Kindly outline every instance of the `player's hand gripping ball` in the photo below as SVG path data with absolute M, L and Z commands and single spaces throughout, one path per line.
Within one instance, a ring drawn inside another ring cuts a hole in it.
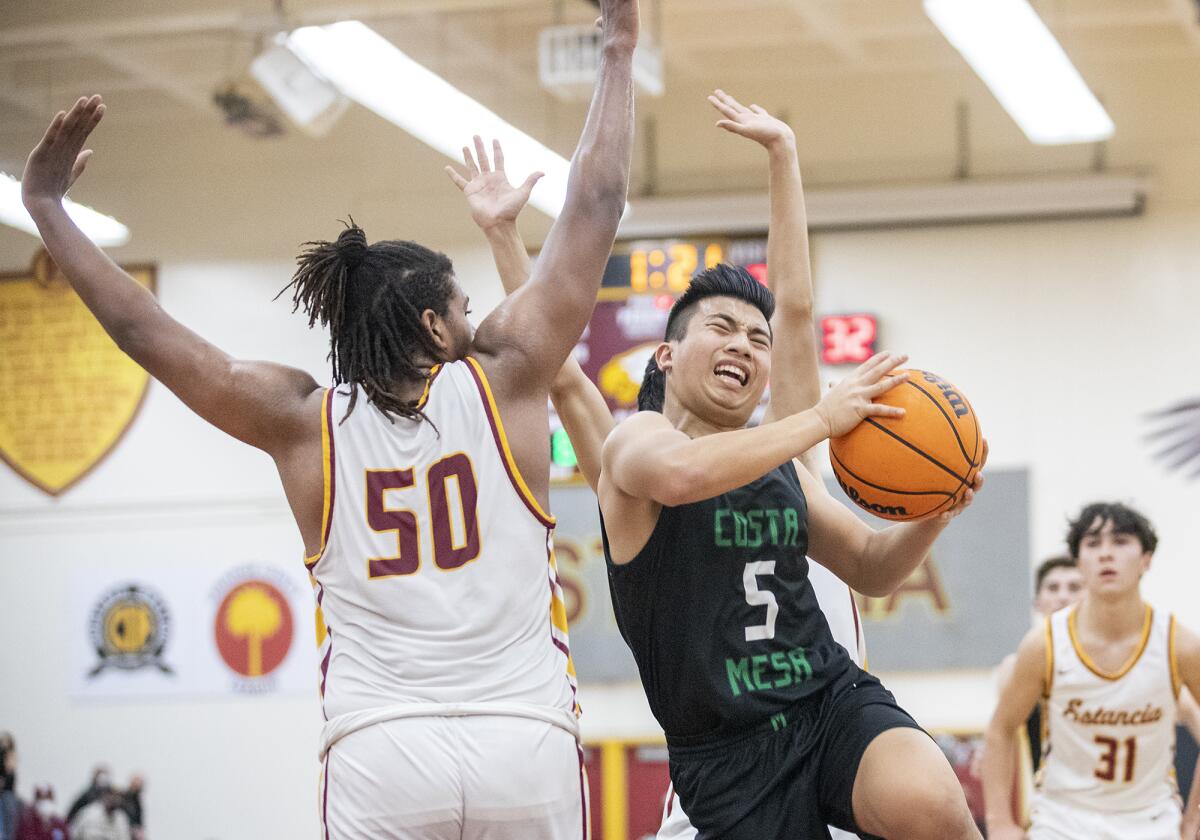
M 831 462 L 838 481 L 851 500 L 870 513 L 889 520 L 912 520 L 930 517 L 953 510 L 973 488 L 986 457 L 986 446 L 973 408 L 964 394 L 949 382 L 933 373 L 914 369 L 892 371 L 892 375 L 907 374 L 908 380 L 877 398 L 875 402 L 904 408 L 903 418 L 867 417 L 849 433 L 830 441 Z

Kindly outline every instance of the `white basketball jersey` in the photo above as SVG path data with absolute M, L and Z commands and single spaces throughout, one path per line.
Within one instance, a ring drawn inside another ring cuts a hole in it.
M 318 634 L 324 633 L 321 652 L 321 693 L 326 720 L 358 718 L 367 723 L 378 710 L 408 708 L 438 715 L 509 706 L 541 709 L 575 719 L 575 677 L 568 646 L 566 614 L 552 550 L 553 519 L 539 506 L 517 469 L 485 374 L 475 359 L 468 359 L 434 368 L 420 406 L 427 420 L 391 419 L 368 401 L 362 392 L 349 416 L 350 387 L 327 390 L 323 423 L 326 475 L 324 536 L 321 553 L 307 560 L 319 608 Z
M 1085 810 L 1116 813 L 1152 808 L 1178 796 L 1174 775 L 1174 747 L 1179 679 L 1174 657 L 1174 616 L 1155 612 L 1147 605 L 1143 634 L 1137 650 L 1120 670 L 1110 674 L 1097 667 L 1080 644 L 1075 630 L 1076 607 L 1068 607 L 1047 618 L 1047 680 L 1050 688 L 1043 716 L 1046 738 L 1043 742 L 1043 759 L 1037 782 L 1037 796 Z

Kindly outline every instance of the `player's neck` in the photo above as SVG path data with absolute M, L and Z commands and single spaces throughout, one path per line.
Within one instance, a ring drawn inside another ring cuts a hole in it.
M 668 395 L 664 404 L 663 413 L 667 420 L 678 430 L 694 439 L 700 437 L 729 431 L 733 431 L 744 427 L 727 427 L 705 419 L 673 399 Z
M 1097 636 L 1114 640 L 1142 634 L 1144 624 L 1146 605 L 1140 594 L 1140 588 L 1114 598 L 1100 598 L 1090 595 L 1081 601 L 1078 608 L 1077 621 L 1078 626 L 1086 631 L 1089 636 Z

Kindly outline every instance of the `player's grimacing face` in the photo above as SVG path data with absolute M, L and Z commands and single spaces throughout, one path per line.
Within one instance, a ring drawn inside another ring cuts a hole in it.
M 1149 568 L 1151 553 L 1143 551 L 1141 543 L 1136 534 L 1118 532 L 1114 530 L 1112 522 L 1097 517 L 1081 540 L 1078 551 L 1078 564 L 1087 592 L 1118 594 L 1137 587 L 1142 575 Z
M 738 298 L 715 296 L 700 300 L 692 312 L 683 337 L 672 343 L 669 362 L 672 387 L 688 407 L 695 411 L 713 410 L 721 415 L 718 419 L 723 425 L 745 425 L 757 405 L 768 382 L 771 368 L 771 336 L 768 323 L 757 307 Z
M 1041 614 L 1047 616 L 1078 601 L 1083 593 L 1083 577 L 1078 568 L 1056 567 L 1045 575 L 1038 590 L 1034 605 L 1036 610 Z

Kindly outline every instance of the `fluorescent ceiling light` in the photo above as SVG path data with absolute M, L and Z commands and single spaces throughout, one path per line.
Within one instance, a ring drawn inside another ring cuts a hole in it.
M 130 232 L 127 227 L 111 217 L 65 198 L 63 204 L 69 216 L 94 243 L 103 247 L 124 245 L 130 240 Z M 39 237 L 38 228 L 22 203 L 20 181 L 6 173 L 0 172 L 0 222 Z
M 461 162 L 461 149 L 476 133 L 487 139 L 498 138 L 503 145 L 507 170 L 519 178 L 536 170 L 546 173 L 532 194 L 531 204 L 552 217 L 558 217 L 565 200 L 570 165 L 568 161 L 415 61 L 360 21 L 346 21 L 322 27 L 304 27 L 291 32 L 287 47 L 349 97 L 451 158 Z
M 1087 86 L 1068 56 L 1026 0 L 923 0 L 926 14 L 960 53 L 1034 144 L 1059 144 L 1092 142 L 1110 138 L 1115 124 Z
M 1024 179 L 969 180 L 912 184 L 809 189 L 805 196 L 809 229 L 816 231 L 932 226 L 954 224 L 1132 216 L 1142 213 L 1151 187 L 1142 177 L 1111 174 L 1090 174 L 1077 176 Z M 770 217 L 769 197 L 763 193 L 641 199 L 634 203 L 635 212 L 621 225 L 618 235 L 621 239 L 672 236 L 708 235 L 714 230 L 760 234 L 768 229 Z

